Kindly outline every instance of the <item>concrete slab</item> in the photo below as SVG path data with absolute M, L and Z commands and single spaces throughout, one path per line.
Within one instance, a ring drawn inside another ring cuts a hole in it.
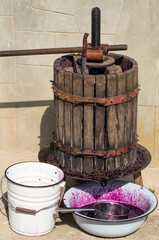
M 20 235 L 11 230 L 9 224 L 6 214 L 4 205 L 2 201 L 0 201 L 0 240 L 15 240 L 19 239 L 24 240 L 30 239 L 31 240 L 42 240 L 53 239 L 68 240 L 66 239 L 73 240 L 75 239 L 80 240 L 92 240 L 103 239 L 98 237 L 91 235 L 81 230 L 74 220 L 72 214 L 64 214 L 56 220 L 56 225 L 54 230 L 48 234 L 43 236 L 37 237 L 31 237 Z M 159 206 L 148 218 L 138 231 L 128 236 L 121 238 L 116 238 L 116 240 L 159 240 Z M 16 162 L 27 161 L 31 160 L 37 161 L 37 154 L 27 152 L 23 153 L 1 152 L 0 150 L 1 167 L 0 172 L 1 177 L 5 169 L 12 164 Z M 159 187 L 158 174 L 159 168 L 149 167 L 143 171 L 143 176 L 144 186 L 149 188 L 149 189 L 154 191 L 159 200 L 159 193 L 158 191 Z M 7 189 L 4 183 L 4 191 Z

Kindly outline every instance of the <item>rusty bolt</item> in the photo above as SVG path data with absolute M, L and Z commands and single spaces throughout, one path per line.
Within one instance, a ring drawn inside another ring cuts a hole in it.
M 132 96 L 130 94 L 129 98 L 132 99 Z
M 120 151 L 121 154 L 123 154 L 123 151 Z
M 68 97 L 65 97 L 66 102 L 68 99 Z
M 113 104 L 113 100 L 110 100 L 110 103 Z
M 60 93 L 59 94 L 58 92 L 57 97 L 60 97 Z
M 125 99 L 123 96 L 121 99 L 122 103 Z

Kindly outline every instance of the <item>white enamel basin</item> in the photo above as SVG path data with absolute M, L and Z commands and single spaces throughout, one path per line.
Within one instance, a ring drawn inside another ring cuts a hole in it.
M 99 201 L 108 200 L 123 203 L 137 207 L 144 211 L 144 213 L 138 217 L 130 218 L 122 220 L 103 220 L 90 217 L 82 215 L 80 212 L 74 212 L 73 216 L 78 225 L 84 230 L 91 234 L 102 237 L 118 237 L 125 236 L 134 232 L 139 229 L 146 219 L 149 214 L 154 211 L 157 205 L 157 198 L 152 192 L 145 188 L 136 184 L 122 181 L 111 181 L 104 187 L 95 182 L 89 182 L 70 188 L 65 194 L 63 198 L 64 203 L 66 207 L 81 207 L 86 205 L 95 203 Z

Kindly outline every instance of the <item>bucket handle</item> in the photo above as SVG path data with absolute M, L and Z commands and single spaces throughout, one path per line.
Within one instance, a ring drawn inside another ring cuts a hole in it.
M 61 189 L 62 189 L 60 196 L 57 201 L 57 202 L 44 208 L 37 210 L 30 209 L 18 207 L 14 207 L 8 200 L 5 196 L 3 192 L 2 186 L 3 182 L 3 179 L 7 177 L 3 176 L 2 176 L 0 184 L 0 188 L 2 196 L 3 199 L 4 197 L 4 199 L 11 207 L 13 211 L 24 213 L 29 214 L 35 215 L 37 213 L 43 210 L 49 209 L 50 208 L 56 205 L 58 201 L 62 198 L 65 191 L 65 187 L 66 183 L 65 181 L 62 181 L 60 185 L 61 185 Z

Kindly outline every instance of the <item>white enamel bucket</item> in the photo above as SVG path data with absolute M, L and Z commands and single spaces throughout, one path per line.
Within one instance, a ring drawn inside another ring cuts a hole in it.
M 5 176 L 7 179 L 8 208 L 9 218 L 9 223 L 11 228 L 16 232 L 23 235 L 32 236 L 38 236 L 46 234 L 50 232 L 54 228 L 56 216 L 56 208 L 58 207 L 58 203 L 61 196 L 62 189 L 65 190 L 64 174 L 62 170 L 55 166 L 46 163 L 38 162 L 21 162 L 23 163 L 18 163 L 11 166 L 6 169 L 4 176 L 1 181 L 1 191 L 2 189 L 2 181 Z M 2 190 L 3 197 L 5 198 L 3 192 Z

